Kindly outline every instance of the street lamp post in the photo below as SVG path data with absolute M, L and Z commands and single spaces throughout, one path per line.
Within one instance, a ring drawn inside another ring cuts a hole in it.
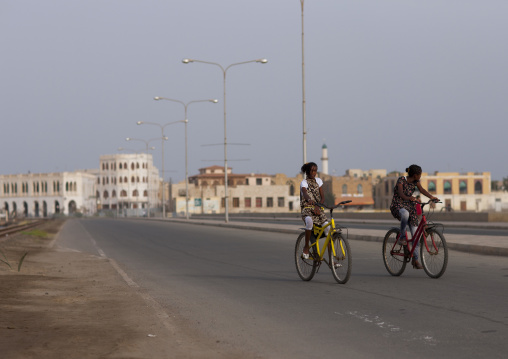
M 148 160 L 147 163 L 147 215 L 149 218 L 150 214 L 150 180 L 149 171 Z M 155 149 L 155 147 L 149 147 L 149 143 L 156 140 L 160 140 L 160 138 L 155 138 L 147 140 L 127 137 L 125 141 L 139 141 L 144 142 L 146 146 L 146 151 L 147 157 L 148 159 L 148 150 L 151 149 Z M 161 141 L 164 142 L 164 136 Z
M 188 122 L 187 113 L 188 106 L 192 103 L 201 102 L 209 102 L 216 103 L 219 101 L 216 99 L 199 100 L 195 100 L 185 103 L 183 101 L 162 97 L 154 97 L 154 100 L 165 100 L 179 103 L 184 106 L 184 120 L 179 122 L 184 122 L 185 126 L 185 168 L 186 202 L 186 219 L 189 219 L 189 211 L 188 204 L 189 200 L 188 183 L 188 155 L 187 132 L 187 126 Z
M 138 120 L 137 125 L 144 125 L 142 124 L 153 125 L 157 126 L 161 129 L 162 147 L 161 145 L 162 165 L 162 175 L 163 179 L 162 184 L 162 215 L 164 219 L 166 218 L 165 201 L 165 196 L 164 175 L 165 171 L 164 170 L 164 140 L 166 140 L 169 138 L 164 135 L 164 128 L 167 126 L 177 123 L 182 122 L 186 122 L 181 120 L 179 121 L 175 121 L 162 125 L 158 123 L 145 121 L 139 121 Z
M 231 64 L 225 68 L 221 65 L 217 63 L 199 60 L 186 58 L 181 61 L 185 64 L 195 62 L 209 64 L 217 66 L 222 70 L 223 76 L 223 95 L 224 117 L 224 168 L 225 204 L 225 220 L 226 224 L 229 220 L 228 191 L 228 178 L 227 171 L 228 173 L 227 160 L 227 142 L 226 119 L 226 78 L 227 70 L 233 66 L 256 62 L 263 64 L 269 62 L 265 59 L 259 59 L 241 62 Z

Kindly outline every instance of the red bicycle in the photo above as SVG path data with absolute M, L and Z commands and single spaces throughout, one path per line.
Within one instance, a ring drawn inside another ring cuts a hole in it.
M 438 278 L 442 276 L 446 269 L 448 261 L 448 248 L 444 237 L 442 233 L 443 225 L 436 223 L 428 222 L 424 212 L 424 207 L 432 202 L 436 203 L 440 202 L 430 200 L 425 203 L 421 203 L 422 211 L 422 218 L 412 239 L 407 240 L 407 245 L 403 245 L 400 239 L 400 228 L 394 227 L 389 230 L 385 235 L 382 248 L 384 264 L 389 273 L 394 276 L 400 276 L 404 271 L 408 262 L 412 259 L 416 247 L 416 243 L 420 242 L 420 257 L 425 273 L 432 278 Z M 428 215 L 432 207 L 429 206 Z M 441 232 L 436 228 L 441 227 Z M 408 237 L 406 231 L 406 239 Z

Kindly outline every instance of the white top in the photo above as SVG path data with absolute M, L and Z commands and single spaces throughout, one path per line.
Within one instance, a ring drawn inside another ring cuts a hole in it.
M 303 179 L 300 185 L 300 192 L 303 197 L 303 195 L 301 189 L 304 188 L 308 189 L 308 183 L 306 179 Z M 316 177 L 315 178 L 315 179 L 319 187 L 322 187 L 323 183 L 323 182 L 320 178 Z

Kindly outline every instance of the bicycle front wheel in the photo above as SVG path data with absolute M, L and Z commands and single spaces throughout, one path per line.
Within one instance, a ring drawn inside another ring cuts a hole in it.
M 443 275 L 446 269 L 448 260 L 448 248 L 444 236 L 438 231 L 434 229 L 428 229 L 426 238 L 421 240 L 420 247 L 420 257 L 421 257 L 424 270 L 429 277 L 434 278 L 438 278 Z
M 397 239 L 400 233 L 400 229 L 393 228 L 387 232 L 384 239 L 382 248 L 384 264 L 389 273 L 394 276 L 400 276 L 404 272 L 407 263 L 404 251 L 404 248 Z
M 341 284 L 345 284 L 349 279 L 351 274 L 352 266 L 352 258 L 350 246 L 347 239 L 343 237 L 340 233 L 335 233 L 332 238 L 333 244 L 335 251 L 335 256 L 333 255 L 333 251 L 329 247 L 329 264 L 331 268 L 332 274 L 334 278 L 337 282 Z
M 316 272 L 318 264 L 316 260 L 314 260 L 315 252 L 313 249 L 309 250 L 309 258 L 304 260 L 303 255 L 303 249 L 305 245 L 305 231 L 298 236 L 295 247 L 295 262 L 297 271 L 300 278 L 305 281 L 309 281 L 312 279 Z

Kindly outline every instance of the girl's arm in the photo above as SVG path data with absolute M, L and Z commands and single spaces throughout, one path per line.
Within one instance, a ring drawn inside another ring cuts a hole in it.
M 302 187 L 302 191 L 304 199 L 308 202 L 310 203 L 308 204 L 314 204 L 311 202 L 313 202 L 308 194 L 307 189 L 304 187 Z
M 417 182 L 417 186 L 420 192 L 421 193 L 427 197 L 432 200 L 438 200 L 438 198 L 430 194 L 427 190 L 422 187 L 420 182 Z

